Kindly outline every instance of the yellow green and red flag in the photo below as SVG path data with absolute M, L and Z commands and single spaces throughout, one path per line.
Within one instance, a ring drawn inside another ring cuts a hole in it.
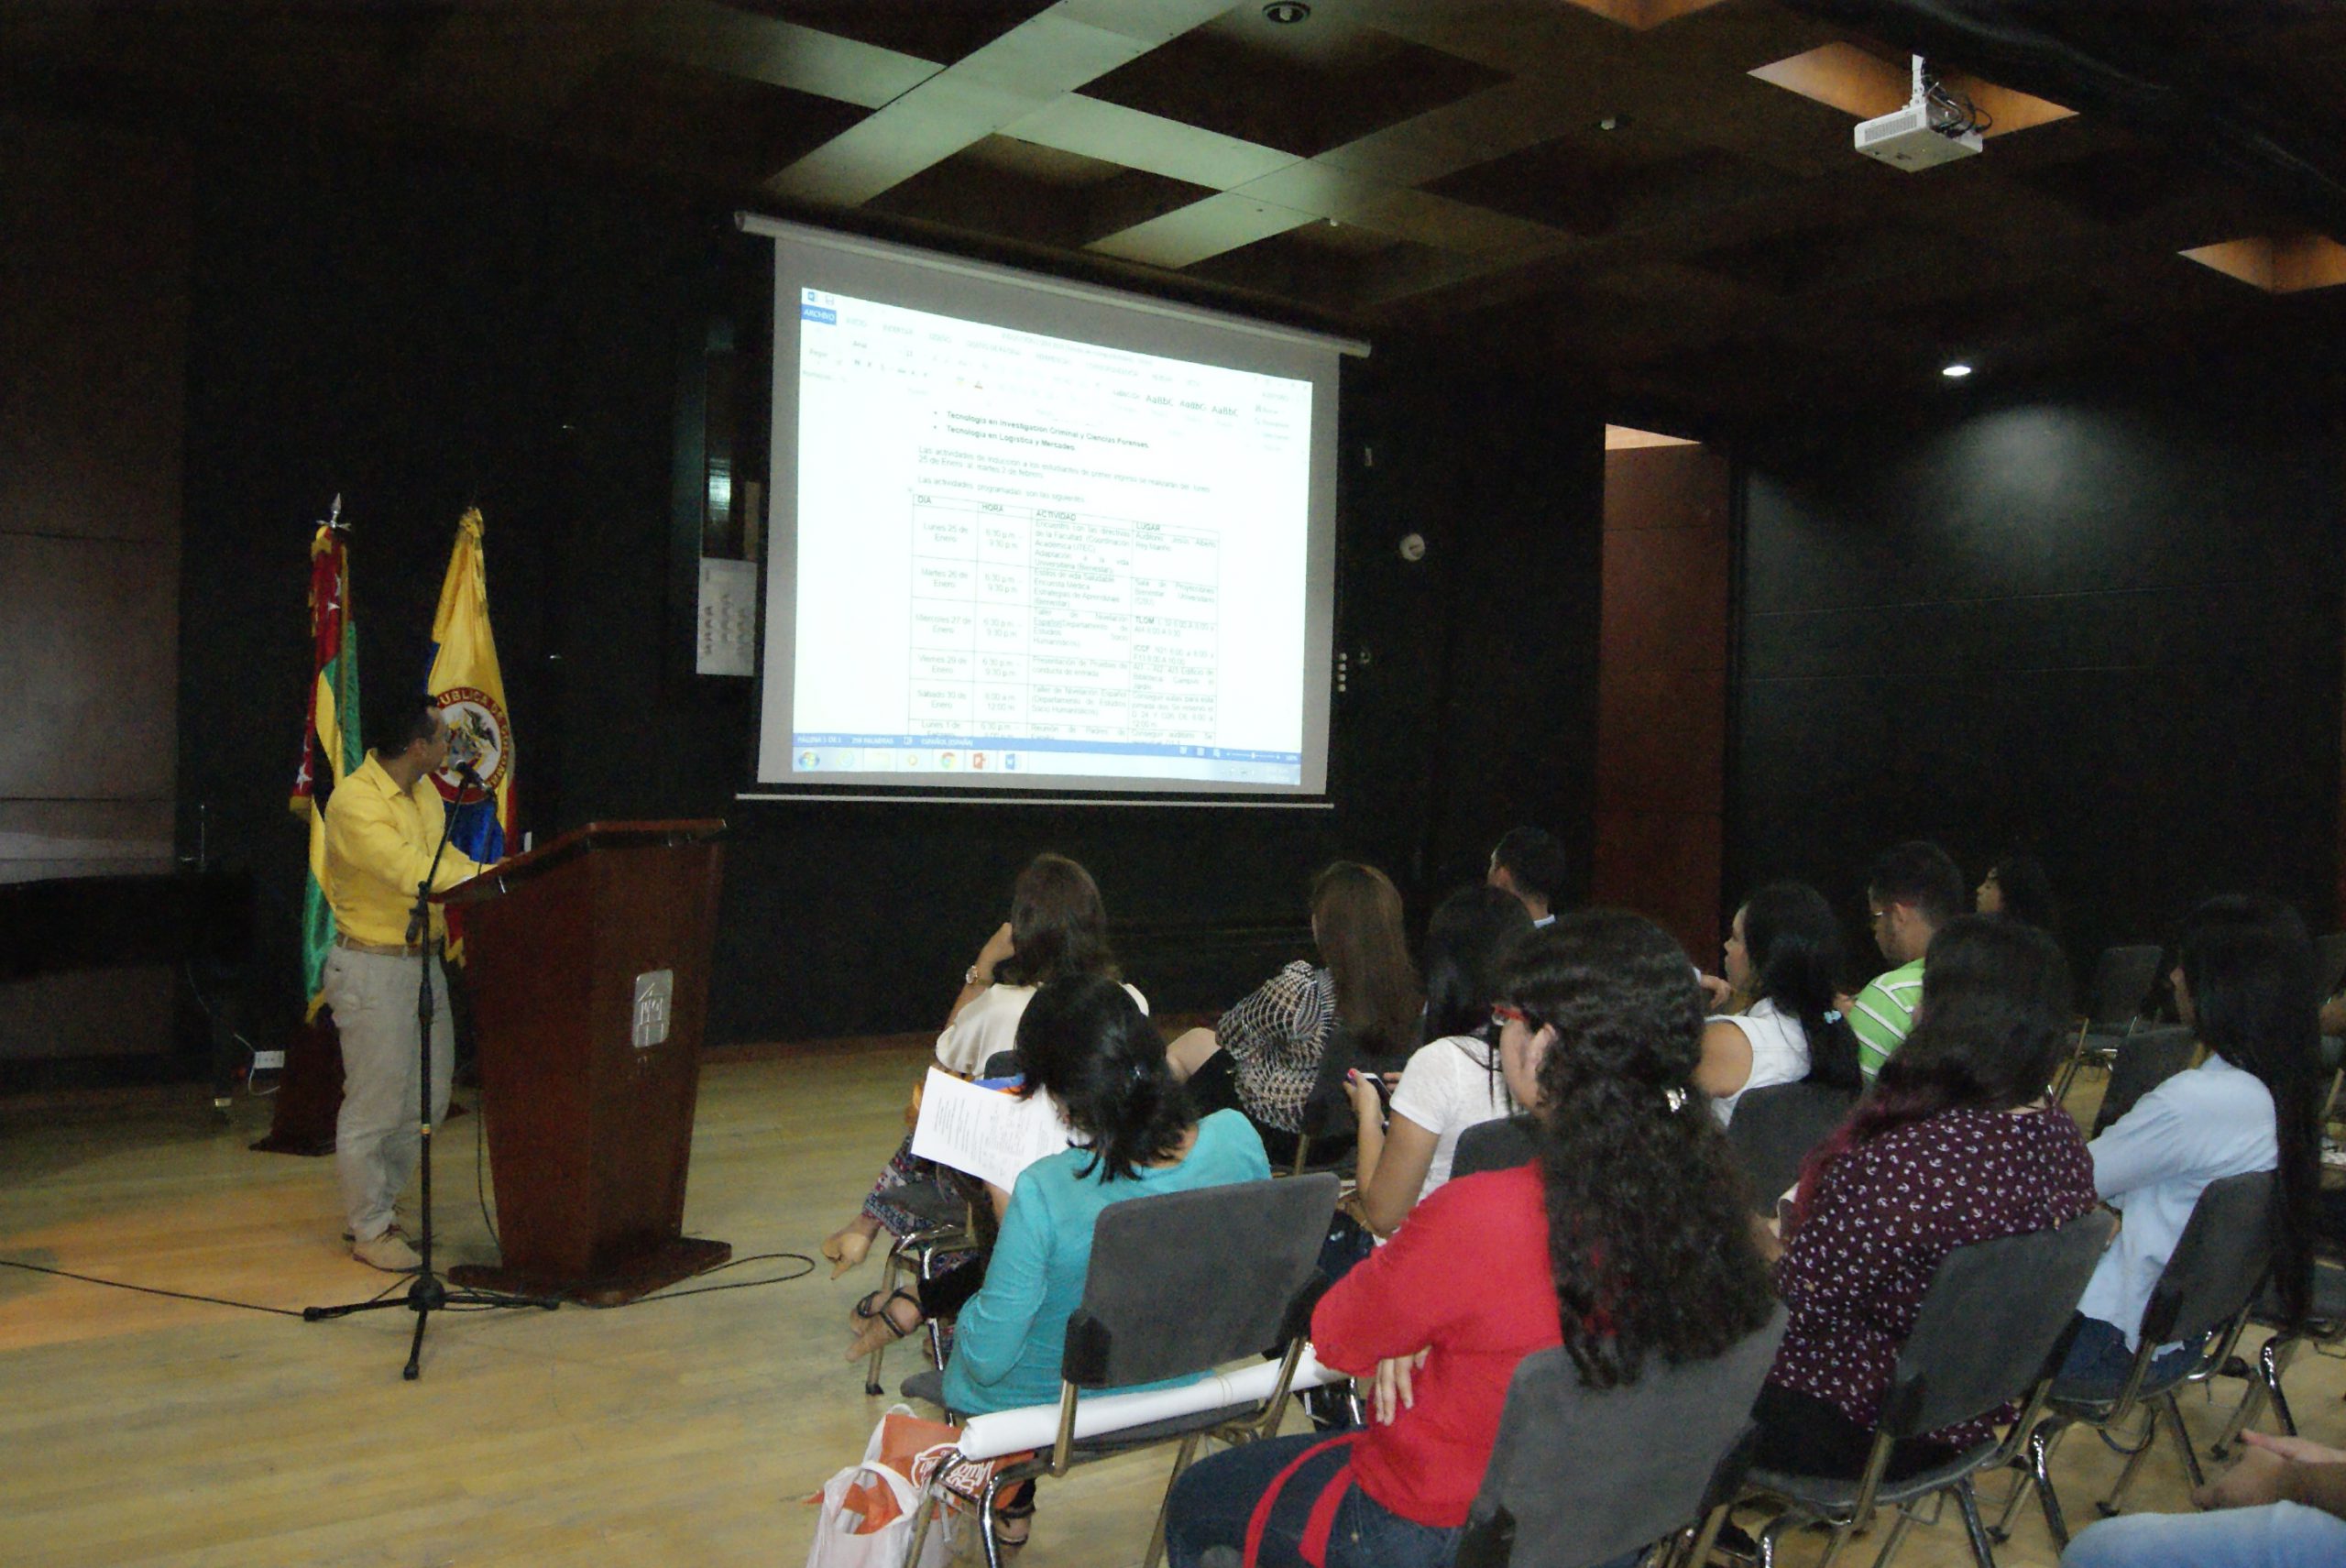
M 349 564 L 342 531 L 331 524 L 321 524 L 311 546 L 310 609 L 314 658 L 300 767 L 290 801 L 291 810 L 309 824 L 308 872 L 304 892 L 301 934 L 302 970 L 309 1014 L 313 1016 L 321 1004 L 323 964 L 335 935 L 325 843 L 325 822 L 319 793 L 330 793 L 364 757 L 360 737 L 356 632 L 350 602 Z

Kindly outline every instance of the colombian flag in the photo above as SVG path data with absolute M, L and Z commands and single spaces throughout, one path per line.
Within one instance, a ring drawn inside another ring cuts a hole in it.
M 317 795 L 321 782 L 328 793 L 364 758 L 360 737 L 356 630 L 351 611 L 346 549 L 340 531 L 329 523 L 318 528 L 311 548 L 310 606 L 314 663 L 300 766 L 290 802 L 291 811 L 309 824 L 308 872 L 304 893 L 301 936 L 303 975 L 309 1014 L 313 1016 L 321 1003 L 323 962 L 336 933 L 329 895 L 324 817 Z
M 450 843 L 484 864 L 505 858 L 515 828 L 513 786 L 515 751 L 489 617 L 481 513 L 475 508 L 463 515 L 433 621 L 427 693 L 449 724 L 449 766 L 434 781 L 451 809 Z M 469 791 L 454 772 L 457 762 L 469 763 L 488 788 L 488 796 L 455 805 L 460 792 Z

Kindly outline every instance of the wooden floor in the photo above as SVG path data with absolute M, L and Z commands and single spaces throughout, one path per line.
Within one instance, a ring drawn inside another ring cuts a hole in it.
M 878 1271 L 870 1265 L 837 1284 L 826 1277 L 613 1310 L 450 1314 L 433 1320 L 421 1383 L 400 1380 L 411 1319 L 398 1310 L 326 1323 L 147 1296 L 0 1267 L 0 1560 L 22 1568 L 131 1565 L 750 1564 L 792 1568 L 805 1557 L 814 1512 L 796 1502 L 858 1454 L 881 1407 L 840 1358 L 848 1305 Z M 243 1100 L 225 1126 L 194 1090 L 0 1104 L 0 1257 L 286 1309 L 367 1297 L 389 1281 L 345 1256 L 329 1162 L 247 1152 L 267 1120 L 266 1102 Z M 925 1047 L 910 1041 L 856 1052 L 741 1053 L 705 1068 L 687 1230 L 731 1242 L 738 1255 L 807 1252 L 847 1213 L 900 1131 L 899 1113 Z M 1026 1568 L 1106 1568 L 1139 1563 L 1168 1458 L 1159 1454 L 1100 1465 L 1047 1485 Z M 494 1256 L 474 1193 L 478 1116 L 451 1122 L 439 1141 L 440 1230 L 450 1262 Z M 2340 1364 L 2306 1355 L 2290 1380 L 2307 1435 L 2346 1446 Z M 2075 1519 L 2116 1474 L 2117 1459 L 2082 1433 L 2064 1447 L 2058 1469 Z M 1915 1534 L 1899 1562 L 1921 1567 L 1969 1561 L 1954 1518 Z M 2162 1451 L 2129 1501 L 2143 1509 L 2183 1507 L 2180 1465 Z M 2032 1511 L 1999 1561 L 2049 1565 L 2055 1557 Z M 2204 1439 L 2230 1407 L 2194 1399 L 2186 1418 Z M 718 1279 L 768 1277 L 787 1266 L 747 1263 Z M 1798 1541 L 1787 1560 L 1810 1562 L 1814 1546 Z

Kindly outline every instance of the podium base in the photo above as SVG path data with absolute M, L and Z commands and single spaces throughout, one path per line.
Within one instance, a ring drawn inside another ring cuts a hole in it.
M 732 1255 L 729 1243 L 678 1236 L 634 1255 L 607 1273 L 584 1279 L 499 1265 L 463 1265 L 447 1271 L 451 1284 L 509 1294 L 555 1296 L 592 1307 L 619 1306 L 729 1261 Z

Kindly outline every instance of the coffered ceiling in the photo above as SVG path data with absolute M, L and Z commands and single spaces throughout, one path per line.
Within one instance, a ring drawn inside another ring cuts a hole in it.
M 1624 409 L 1705 418 L 1779 413 L 1815 398 L 1924 385 L 1950 356 L 1994 367 L 2052 362 L 2128 334 L 2199 343 L 2264 323 L 2337 325 L 2346 265 L 2320 196 L 2346 168 L 2346 7 L 2316 4 L 2150 5 L 1755 0 L 1313 0 L 1293 23 L 1255 0 L 414 0 L 361 5 L 17 2 L 0 14 L 0 91 L 161 101 L 199 115 L 255 104 L 326 115 L 390 137 L 471 135 L 688 182 L 730 201 L 1100 268 L 1377 335 L 1409 333 L 1533 369 L 1568 371 Z M 1982 156 L 1914 174 L 1856 156 L 1851 126 L 1903 99 L 1907 47 L 1920 42 L 1995 121 Z M 1976 41 L 1965 18 L 2052 32 L 2066 57 Z

